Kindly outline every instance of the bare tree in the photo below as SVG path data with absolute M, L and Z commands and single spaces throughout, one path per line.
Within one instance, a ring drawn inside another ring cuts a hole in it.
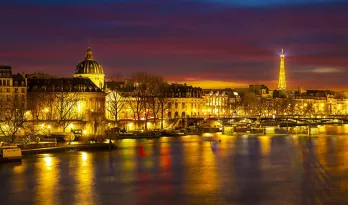
M 23 125 L 25 118 L 24 114 L 25 110 L 25 106 L 23 102 L 17 99 L 13 96 L 8 95 L 5 99 L 0 100 L 0 116 L 1 122 L 0 129 L 1 133 L 5 136 L 5 140 L 13 144 L 17 136 L 18 132 L 23 126 Z
M 148 74 L 146 73 L 141 72 L 133 74 L 132 79 L 131 79 L 134 84 L 133 90 L 131 96 L 131 101 L 132 99 L 131 105 L 132 109 L 136 115 L 138 122 L 140 122 L 141 118 L 141 116 L 144 116 L 145 120 L 145 129 L 147 129 L 147 122 L 149 115 L 149 92 L 150 88 L 151 80 Z
M 163 118 L 165 106 L 167 102 L 167 99 L 165 95 L 167 90 L 167 83 L 162 76 L 149 76 L 149 80 L 147 81 L 149 84 L 149 89 L 150 87 L 148 94 L 148 101 L 149 107 L 152 111 L 154 119 L 154 123 L 156 127 L 157 123 L 158 114 L 161 110 L 161 129 L 163 129 Z
M 127 101 L 125 97 L 121 95 L 118 89 L 113 89 L 108 93 L 107 97 L 106 102 L 106 109 L 113 117 L 116 126 L 119 120 L 119 114 L 124 107 L 125 106 L 125 102 Z
M 28 107 L 26 112 L 25 113 L 25 125 L 24 123 L 25 132 L 32 138 L 30 139 L 35 139 L 36 135 L 43 132 L 45 130 L 42 126 L 41 128 L 40 122 L 49 122 L 53 120 L 52 110 L 53 106 L 54 98 L 53 100 L 53 95 L 42 92 L 35 92 L 28 95 L 27 101 Z
M 59 127 L 61 127 L 63 132 L 65 132 L 65 130 L 71 122 L 73 120 L 75 120 L 79 118 L 76 108 L 79 100 L 80 94 L 76 92 L 57 91 L 55 92 L 47 93 L 47 95 L 52 95 L 53 101 L 52 115 L 55 116 L 55 120 L 56 120 Z
M 167 90 L 168 84 L 165 83 L 160 86 L 160 94 L 157 99 L 158 101 L 158 106 L 159 104 L 158 108 L 160 109 L 161 115 L 161 129 L 165 128 L 164 127 L 164 113 L 168 103 L 170 99 L 168 98 L 166 94 Z
M 146 73 L 140 72 L 141 73 L 136 73 L 132 75 L 131 81 L 133 84 L 133 88 L 131 92 L 129 92 L 126 100 L 129 106 L 134 114 L 134 118 L 138 120 L 138 122 L 143 119 L 145 120 L 145 124 L 144 128 L 147 129 L 147 123 L 152 115 L 154 119 L 154 123 L 156 126 L 156 120 L 161 109 L 166 103 L 164 99 L 164 93 L 163 87 L 164 89 L 166 83 L 162 76 L 150 75 Z

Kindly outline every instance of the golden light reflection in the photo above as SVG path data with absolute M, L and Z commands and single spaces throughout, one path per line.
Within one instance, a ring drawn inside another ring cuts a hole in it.
M 208 192 L 208 193 L 216 190 L 217 188 L 217 184 L 219 183 L 217 170 L 218 168 L 216 162 L 216 156 L 212 151 L 205 149 L 204 149 L 202 154 L 203 156 L 201 157 L 203 157 L 201 162 L 203 167 L 207 167 L 206 168 L 204 171 L 204 177 L 199 179 L 202 180 L 202 179 L 204 180 L 199 183 L 200 185 L 199 189 L 203 191 L 204 192 Z M 209 149 L 211 149 L 210 144 L 208 148 Z
M 12 186 L 15 192 L 19 193 L 20 192 L 25 192 L 25 190 L 27 187 L 26 180 L 24 172 L 26 171 L 26 165 L 22 164 L 13 167 L 13 172 L 15 173 L 15 177 L 12 181 Z
M 259 136 L 258 139 L 259 137 L 261 148 L 261 152 L 262 156 L 267 156 L 270 152 L 270 137 L 268 136 Z
M 168 144 L 161 143 L 160 146 L 161 146 L 160 153 L 161 151 L 160 160 L 160 165 L 162 169 L 166 169 L 167 171 L 171 165 L 171 160 L 170 149 L 170 145 Z
M 184 152 L 185 154 L 184 159 L 187 169 L 185 169 L 185 174 L 188 175 L 184 178 L 188 181 L 185 182 L 186 186 L 185 187 L 190 193 L 193 190 L 198 190 L 194 192 L 201 194 L 199 195 L 204 195 L 209 194 L 217 190 L 218 177 L 216 159 L 217 156 L 214 154 L 211 148 L 210 141 L 205 141 L 201 142 L 193 142 L 184 144 Z
M 51 170 L 52 162 L 52 158 L 48 155 L 47 154 L 44 158 L 46 168 L 49 170 Z
M 121 168 L 124 172 L 124 173 L 121 178 L 121 181 L 127 183 L 135 180 L 134 175 L 135 175 L 136 165 L 136 156 L 138 151 L 136 148 L 136 140 L 130 139 L 125 139 L 120 141 L 119 140 L 120 152 L 120 156 L 122 157 L 122 161 Z
M 93 163 L 92 158 L 93 160 L 93 155 L 89 153 L 85 152 L 82 152 L 80 158 L 77 158 L 78 162 L 76 171 L 75 175 L 77 183 L 76 186 L 76 199 L 75 204 L 95 204 L 96 200 L 96 196 L 94 188 L 94 172 Z
M 88 159 L 88 156 L 86 152 L 82 152 L 82 160 L 85 161 Z
M 57 186 L 59 179 L 59 169 L 56 168 L 56 163 L 57 165 L 59 159 L 53 157 L 49 154 L 45 154 L 42 159 L 37 164 L 39 172 L 37 181 L 38 185 L 37 184 L 38 189 L 36 192 L 36 203 L 34 204 L 41 204 L 50 205 L 59 204 L 59 200 L 56 193 L 59 187 Z
M 26 170 L 26 166 L 24 165 L 17 165 L 19 166 L 14 166 L 13 168 L 13 172 L 17 174 L 21 174 Z
M 327 137 L 325 136 L 319 136 L 316 140 L 316 147 L 315 152 L 316 150 L 316 155 L 319 161 L 324 165 L 328 164 L 327 163 L 326 157 L 327 153 Z
M 145 157 L 143 158 L 144 162 L 144 166 L 147 168 L 152 168 L 154 165 L 154 163 L 151 157 L 149 156 L 152 156 L 153 150 L 153 146 L 154 144 L 152 143 L 150 143 L 145 146 L 144 147 L 144 151 Z

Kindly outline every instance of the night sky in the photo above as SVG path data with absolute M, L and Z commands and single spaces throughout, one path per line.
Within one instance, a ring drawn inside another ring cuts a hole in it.
M 168 80 L 174 82 L 184 82 L 205 88 L 245 87 L 250 84 L 264 84 L 273 89 L 277 84 L 280 50 L 284 47 L 288 87 L 295 89 L 299 86 L 306 89 L 323 89 L 348 90 L 348 1 L 324 0 L 154 0 L 119 0 L 115 1 L 101 0 L 58 0 L 54 1 L 44 0 L 0 0 L 0 64 L 12 65 L 13 72 L 43 72 L 58 76 L 71 77 L 77 64 L 84 59 L 89 39 L 95 60 L 103 66 L 107 79 L 115 79 L 119 76 L 128 77 L 134 72 L 141 71 L 162 75 Z

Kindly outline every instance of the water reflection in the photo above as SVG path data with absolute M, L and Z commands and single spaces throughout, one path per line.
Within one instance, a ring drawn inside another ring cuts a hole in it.
M 36 164 L 37 168 L 37 176 L 38 176 L 37 180 L 36 200 L 36 204 L 40 204 L 51 205 L 59 204 L 59 199 L 57 196 L 56 192 L 58 191 L 59 187 L 57 186 L 59 178 L 59 169 L 57 169 L 57 164 L 59 163 L 59 159 L 54 157 L 53 158 L 51 154 L 44 154 Z
M 96 204 L 97 200 L 95 189 L 95 177 L 94 172 L 93 155 L 90 153 L 85 152 L 81 152 L 77 159 L 77 164 L 75 176 L 76 178 L 76 182 L 75 193 L 76 195 L 75 200 L 75 204 Z
M 186 204 L 218 204 L 281 205 L 316 204 L 325 189 L 319 186 L 317 166 L 310 166 L 314 159 L 303 146 L 304 136 L 298 135 L 289 136 L 253 135 L 242 135 L 232 136 L 212 134 L 205 138 L 197 136 L 187 136 L 180 138 L 165 138 L 157 140 L 119 140 L 118 149 L 113 151 L 97 152 L 85 152 L 50 154 L 25 157 L 22 164 L 16 166 L 0 165 L 0 174 L 3 183 L 0 189 L 0 196 L 5 204 L 54 204 Z M 312 151 L 319 161 L 333 176 L 330 180 L 335 184 L 339 185 L 341 191 L 348 190 L 348 162 L 348 136 L 340 136 L 318 135 L 309 139 L 313 146 Z

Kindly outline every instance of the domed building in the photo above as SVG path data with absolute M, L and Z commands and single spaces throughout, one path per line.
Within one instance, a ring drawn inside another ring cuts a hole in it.
M 79 77 L 88 78 L 98 87 L 103 90 L 104 88 L 104 81 L 105 75 L 102 66 L 97 62 L 93 59 L 93 56 L 91 48 L 89 47 L 86 52 L 86 56 L 85 60 L 81 62 L 77 65 L 75 70 L 74 77 Z

